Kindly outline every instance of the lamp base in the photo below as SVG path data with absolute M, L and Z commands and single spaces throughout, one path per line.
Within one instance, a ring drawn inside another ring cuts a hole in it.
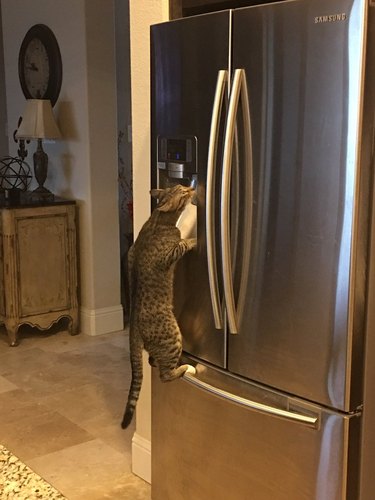
M 44 183 L 47 177 L 48 163 L 48 155 L 44 151 L 42 145 L 42 139 L 39 138 L 37 148 L 33 156 L 34 164 L 34 171 L 35 177 L 38 183 L 38 187 L 32 192 L 34 193 L 44 199 L 44 198 L 54 196 L 48 189 L 44 187 Z
M 31 192 L 31 197 L 33 200 L 44 201 L 49 201 L 54 200 L 55 196 L 52 192 L 43 186 L 39 186 Z
M 33 192 L 38 194 L 45 195 L 50 195 L 53 193 L 45 187 L 43 186 L 38 186 L 37 188 L 33 190 Z

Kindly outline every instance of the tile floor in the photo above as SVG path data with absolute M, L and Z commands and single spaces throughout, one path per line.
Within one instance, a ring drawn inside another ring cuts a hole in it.
M 130 366 L 128 356 L 128 337 L 124 331 L 96 337 L 84 335 L 70 336 L 61 323 L 47 334 L 27 326 L 22 327 L 19 346 L 12 348 L 8 346 L 5 330 L 0 327 L 0 442 L 36 472 L 59 490 L 70 500 L 97 500 L 101 499 L 148 500 L 152 497 L 150 485 L 131 473 L 131 442 L 134 426 L 122 431 L 120 425 L 130 378 Z

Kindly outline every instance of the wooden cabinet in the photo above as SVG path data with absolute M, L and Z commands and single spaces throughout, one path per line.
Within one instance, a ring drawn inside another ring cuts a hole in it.
M 8 207 L 0 207 L 0 323 L 5 324 L 11 346 L 17 345 L 17 333 L 21 324 L 28 324 L 45 330 L 64 317 L 70 318 L 69 328 L 72 335 L 78 333 L 77 270 L 76 246 L 75 203 L 61 201 L 44 205 Z

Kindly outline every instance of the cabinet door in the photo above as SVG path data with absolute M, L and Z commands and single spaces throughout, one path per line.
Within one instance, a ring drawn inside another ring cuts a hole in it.
M 68 279 L 68 243 L 67 239 L 68 229 L 67 213 L 61 213 L 19 217 L 15 219 L 18 276 L 20 316 L 27 316 L 69 308 Z
M 46 329 L 59 315 L 59 311 L 68 312 L 70 316 L 76 314 L 77 306 L 77 281 L 76 258 L 75 206 L 71 204 L 64 205 L 7 209 L 1 210 L 1 215 L 3 242 L 2 255 L 4 263 L 4 287 L 6 298 L 5 316 L 9 321 L 12 317 L 17 324 L 31 321 Z

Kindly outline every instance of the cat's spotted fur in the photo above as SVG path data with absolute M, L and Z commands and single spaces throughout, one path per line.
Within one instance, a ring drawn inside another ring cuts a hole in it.
M 130 319 L 130 352 L 132 372 L 132 380 L 122 425 L 125 429 L 131 422 L 142 384 L 142 353 L 143 347 L 149 354 L 150 365 L 158 367 L 161 381 L 170 381 L 182 376 L 190 365 L 179 365 L 182 348 L 182 340 L 181 333 L 173 312 L 173 280 L 175 263 L 197 244 L 195 239 L 181 239 L 180 231 L 176 226 L 177 220 L 194 195 L 193 188 L 178 185 L 164 190 L 151 190 L 151 196 L 158 198 L 158 205 L 142 228 L 128 255 L 131 306 Z

